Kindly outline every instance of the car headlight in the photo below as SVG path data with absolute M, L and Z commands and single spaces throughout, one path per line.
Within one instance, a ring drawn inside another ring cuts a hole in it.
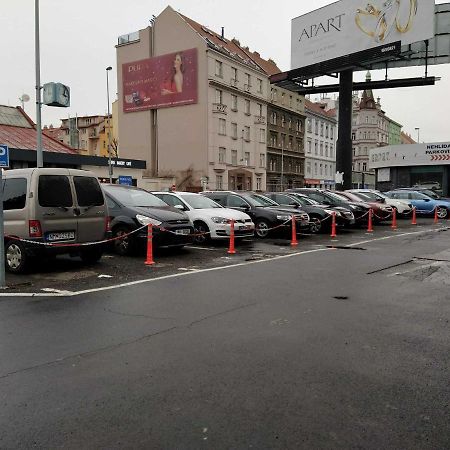
M 136 220 L 142 225 L 147 225 L 151 224 L 157 226 L 161 225 L 162 222 L 155 219 L 151 218 L 147 216 L 141 215 L 137 214 L 139 215 L 136 215 Z
M 278 220 L 283 221 L 287 221 L 292 219 L 292 216 L 288 215 L 278 215 L 276 216 Z
M 212 217 L 211 219 L 214 223 L 219 224 L 228 224 L 232 221 L 231 220 L 226 218 L 220 217 Z
M 336 211 L 328 209 L 324 209 L 324 210 L 327 214 L 332 215 L 334 212 L 336 215 L 337 216 L 341 216 L 341 213 L 338 211 Z

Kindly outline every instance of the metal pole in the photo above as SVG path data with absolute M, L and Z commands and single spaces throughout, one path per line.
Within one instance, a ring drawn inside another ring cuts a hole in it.
M 4 169 L 0 168 L 0 288 L 5 288 L 5 257 L 4 236 L 4 226 L 3 203 L 3 189 L 2 174 L 3 170 Z
M 352 141 L 351 137 L 352 127 L 352 98 L 353 76 L 353 71 L 350 69 L 340 73 L 339 96 L 339 113 L 338 134 L 336 158 L 336 168 L 337 172 L 343 173 L 343 183 L 336 183 L 336 189 L 341 190 L 352 189 Z
M 110 113 L 110 108 L 109 87 L 109 78 L 108 74 L 111 69 L 112 71 L 112 67 L 107 67 L 106 69 L 107 91 L 107 103 L 108 127 L 107 131 L 108 141 L 108 156 L 109 178 L 109 183 L 112 183 L 112 179 L 113 173 L 111 159 L 111 146 Z
M 41 112 L 41 92 L 40 69 L 40 59 L 39 16 L 39 0 L 35 0 L 35 58 L 36 80 L 36 120 L 37 142 L 37 167 L 43 167 L 42 133 Z
M 284 190 L 283 185 L 284 187 L 284 154 L 283 143 L 282 141 L 281 150 L 281 192 L 285 191 Z

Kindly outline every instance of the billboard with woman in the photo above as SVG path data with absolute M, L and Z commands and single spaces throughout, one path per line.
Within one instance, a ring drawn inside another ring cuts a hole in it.
M 187 105 L 197 103 L 198 97 L 198 72 L 197 49 L 190 49 L 169 54 L 128 63 L 122 65 L 123 84 L 122 88 L 123 98 L 123 112 L 132 112 L 150 109 Z

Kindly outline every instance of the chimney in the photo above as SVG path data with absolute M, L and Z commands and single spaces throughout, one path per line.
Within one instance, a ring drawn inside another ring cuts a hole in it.
M 224 39 L 225 38 L 224 31 L 224 27 L 221 27 L 221 31 L 222 29 L 221 34 L 221 38 Z
M 254 51 L 253 54 L 258 57 L 260 57 L 260 54 L 256 51 Z

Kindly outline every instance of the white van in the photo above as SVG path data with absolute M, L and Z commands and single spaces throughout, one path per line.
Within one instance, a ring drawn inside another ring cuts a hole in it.
M 68 254 L 81 257 L 84 261 L 91 263 L 98 261 L 102 255 L 104 246 L 100 244 L 81 246 L 77 244 L 103 241 L 108 234 L 108 214 L 103 192 L 95 175 L 89 171 L 59 168 L 30 168 L 8 170 L 3 173 L 3 203 L 4 213 L 6 269 L 14 273 L 24 272 L 32 260 L 51 254 Z

